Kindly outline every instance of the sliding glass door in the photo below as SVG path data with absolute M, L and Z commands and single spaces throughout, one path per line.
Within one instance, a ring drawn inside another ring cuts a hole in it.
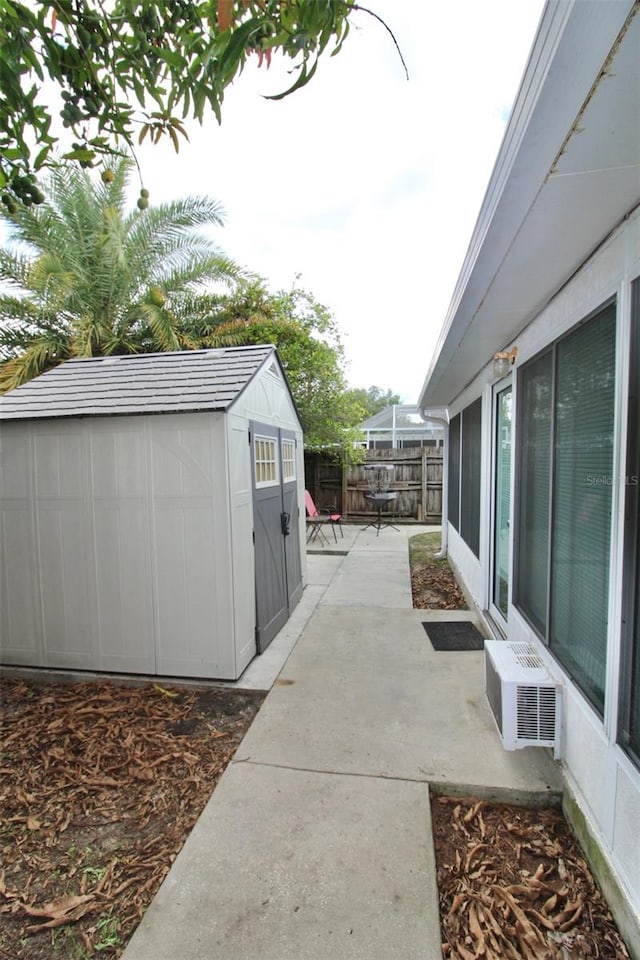
M 499 623 L 506 627 L 508 608 L 510 556 L 511 467 L 512 431 L 512 387 L 510 383 L 505 387 L 502 383 L 494 392 L 494 413 L 493 464 L 494 486 L 492 544 L 491 589 L 492 613 Z

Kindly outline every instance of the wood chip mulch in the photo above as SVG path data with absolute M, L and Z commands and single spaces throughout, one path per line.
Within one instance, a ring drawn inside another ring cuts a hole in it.
M 460 588 L 452 571 L 446 563 L 435 563 L 412 569 L 411 578 L 413 605 L 414 609 L 429 609 L 464 610 L 468 609 L 466 599 Z
M 265 697 L 265 692 L 222 688 L 192 689 L 159 685 L 125 686 L 106 681 L 61 684 L 41 683 L 5 678 L 0 681 L 0 960 L 81 960 L 96 956 L 109 960 L 119 956 L 175 858 Z
M 450 960 L 624 960 L 629 956 L 609 910 L 561 812 L 554 808 L 535 809 L 434 795 L 431 802 L 438 880 L 444 957 Z

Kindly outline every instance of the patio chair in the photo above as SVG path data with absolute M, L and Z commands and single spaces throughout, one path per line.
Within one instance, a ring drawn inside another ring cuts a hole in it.
M 305 499 L 307 530 L 307 541 L 311 542 L 319 536 L 324 537 L 321 527 L 325 524 L 330 524 L 333 532 L 335 542 L 337 543 L 337 537 L 335 529 L 336 525 L 339 527 L 342 538 L 344 536 L 341 524 L 341 514 L 330 509 L 318 510 L 309 491 L 305 489 Z

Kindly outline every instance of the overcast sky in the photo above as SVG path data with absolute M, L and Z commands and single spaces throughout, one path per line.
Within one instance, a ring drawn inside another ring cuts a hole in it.
M 225 252 L 264 277 L 271 289 L 289 288 L 295 280 L 332 311 L 341 330 L 348 359 L 347 375 L 353 386 L 392 388 L 406 402 L 416 402 L 471 234 L 542 11 L 543 0 L 367 0 L 392 28 L 408 67 L 409 81 L 389 34 L 371 17 L 359 12 L 340 55 L 322 60 L 310 85 L 282 101 L 267 101 L 261 94 L 279 93 L 292 82 L 280 61 L 258 70 L 256 57 L 224 99 L 222 126 L 211 116 L 202 127 L 189 123 L 190 140 L 176 157 L 168 142 L 139 152 L 151 202 L 189 194 L 208 194 L 223 202 L 227 224 L 214 235 Z
M 228 220 L 216 237 L 225 251 L 266 278 L 271 289 L 291 286 L 295 277 L 334 313 L 342 333 L 349 363 L 347 373 L 352 386 L 392 388 L 406 402 L 416 402 L 488 182 L 542 10 L 543 0 L 370 0 L 368 5 L 383 17 L 394 32 L 410 73 L 408 82 L 390 36 L 374 19 L 361 12 L 353 20 L 354 28 L 339 56 L 323 60 L 309 86 L 282 101 L 267 101 L 260 95 L 280 92 L 291 81 L 281 67 L 250 67 L 225 98 L 221 127 L 213 120 L 202 129 L 190 126 L 191 143 L 174 159 L 168 144 L 144 153 L 144 175 L 153 199 L 204 191 L 223 202 Z

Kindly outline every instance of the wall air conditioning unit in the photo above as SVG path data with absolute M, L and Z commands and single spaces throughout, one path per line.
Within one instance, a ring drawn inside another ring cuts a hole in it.
M 555 757 L 559 758 L 560 750 L 561 718 L 561 686 L 549 674 L 543 662 L 533 646 L 526 642 L 491 640 L 485 640 L 485 691 L 500 733 L 505 750 L 515 750 L 530 746 L 540 746 L 553 748 Z

